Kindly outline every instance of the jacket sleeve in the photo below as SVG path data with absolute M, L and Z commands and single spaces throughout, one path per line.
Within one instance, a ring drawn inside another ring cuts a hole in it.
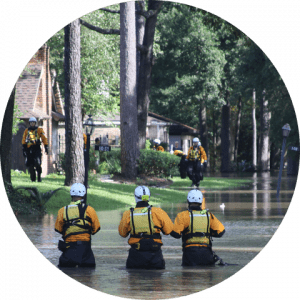
M 48 145 L 48 141 L 46 137 L 43 129 L 42 128 L 38 128 L 38 134 L 40 138 L 41 138 L 44 145 Z
M 92 222 L 92 235 L 96 234 L 96 233 L 101 229 L 99 220 L 95 210 L 92 207 L 88 206 L 87 211 L 87 215 L 91 218 Z
M 154 208 L 155 213 L 160 223 L 160 228 L 164 235 L 168 235 L 172 232 L 174 227 L 173 223 L 168 215 L 165 211 L 160 208 Z
M 189 215 L 187 211 L 184 211 L 180 213 L 176 216 L 174 223 L 174 232 L 178 233 L 181 237 L 182 232 L 189 226 Z
M 186 159 L 189 159 L 190 152 L 191 150 L 191 146 L 188 151 L 188 153 L 186 157 Z
M 87 141 L 87 135 L 85 134 L 83 134 L 84 145 L 84 149 L 86 149 Z
M 124 212 L 118 228 L 118 229 L 120 236 L 124 237 L 124 238 L 128 236 L 131 230 L 130 223 L 130 212 L 129 210 Z
M 201 163 L 204 163 L 202 162 L 207 161 L 207 156 L 205 151 L 203 147 L 201 145 L 200 147 L 201 159 Z
M 218 238 L 222 237 L 225 232 L 225 228 L 223 224 L 211 213 L 210 214 L 210 231 L 212 236 Z
M 26 128 L 23 134 L 22 143 L 24 145 L 26 145 L 26 139 L 28 132 L 28 128 Z
M 63 223 L 64 225 L 63 216 L 64 208 L 61 208 L 58 212 L 57 218 L 55 224 L 55 231 L 61 234 L 63 233 Z

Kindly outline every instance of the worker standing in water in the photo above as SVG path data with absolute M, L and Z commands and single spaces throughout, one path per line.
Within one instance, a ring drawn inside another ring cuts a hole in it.
M 165 262 L 162 253 L 161 247 L 163 244 L 161 240 L 161 232 L 165 235 L 169 235 L 173 229 L 173 223 L 165 211 L 160 208 L 153 207 L 149 204 L 150 196 L 151 196 L 149 188 L 145 186 L 138 186 L 135 190 L 135 195 L 136 207 L 124 212 L 119 227 L 119 234 L 125 238 L 130 234 L 128 243 L 131 247 L 129 253 L 126 263 L 126 268 L 139 269 L 165 269 Z
M 170 235 L 177 239 L 182 238 L 182 246 L 183 250 L 182 261 L 182 266 L 214 265 L 219 259 L 212 250 L 212 237 L 221 238 L 225 232 L 225 229 L 223 225 L 208 209 L 204 209 L 204 198 L 202 192 L 197 189 L 192 189 L 187 196 L 188 209 L 178 214 L 175 219 L 174 228 Z

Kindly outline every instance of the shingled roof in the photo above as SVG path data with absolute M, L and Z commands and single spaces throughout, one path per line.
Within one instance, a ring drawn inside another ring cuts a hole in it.
M 42 64 L 32 64 L 27 66 L 27 67 L 22 73 L 16 84 L 16 93 L 15 102 L 22 113 L 21 119 L 27 119 L 33 116 L 42 119 L 46 119 L 51 118 L 47 114 L 43 113 L 39 108 L 35 107 L 39 89 L 42 73 L 44 72 L 44 68 Z

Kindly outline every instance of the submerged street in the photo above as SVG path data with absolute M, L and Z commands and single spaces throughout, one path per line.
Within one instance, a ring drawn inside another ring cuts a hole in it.
M 293 195 L 297 177 L 282 177 L 280 198 L 276 199 L 277 177 L 267 174 L 246 174 L 247 178 L 252 178 L 252 183 L 237 189 L 218 191 L 201 189 L 206 199 L 206 207 L 224 224 L 226 231 L 222 239 L 213 239 L 213 249 L 225 262 L 238 265 L 231 266 L 197 267 L 181 268 L 181 240 L 177 240 L 169 236 L 163 236 L 162 240 L 164 245 L 162 249 L 166 264 L 165 270 L 126 270 L 125 265 L 129 248 L 127 240 L 118 235 L 118 226 L 124 210 L 99 211 L 97 212 L 101 225 L 101 232 L 92 237 L 92 247 L 96 261 L 96 269 L 64 269 L 63 272 L 84 285 L 108 294 L 123 297 L 142 299 L 154 298 L 159 299 L 179 297 L 192 294 L 216 285 L 236 273 L 252 260 L 264 247 L 272 237 L 281 223 L 286 213 Z M 17 216 L 18 221 L 32 242 L 45 257 L 56 266 L 61 252 L 56 248 L 60 235 L 53 230 L 56 218 L 56 214 L 48 214 L 42 217 L 32 216 Z M 160 207 L 167 212 L 173 222 L 177 214 L 187 208 L 184 198 L 182 204 L 161 204 Z

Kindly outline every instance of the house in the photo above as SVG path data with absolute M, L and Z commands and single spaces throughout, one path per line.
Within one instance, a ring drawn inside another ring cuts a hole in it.
M 38 126 L 43 128 L 49 144 L 49 155 L 45 155 L 44 149 L 42 152 L 42 177 L 55 171 L 58 154 L 58 127 L 59 121 L 64 121 L 64 110 L 58 84 L 55 80 L 55 71 L 50 72 L 49 59 L 49 47 L 43 45 L 31 59 L 17 81 L 16 86 L 15 103 L 22 114 L 20 118 L 21 121 L 18 125 L 19 129 L 16 135 L 13 136 L 12 147 L 12 169 L 16 169 L 26 171 L 22 149 L 22 138 L 24 131 L 29 125 L 28 121 L 30 117 L 35 117 L 38 121 Z
M 180 146 L 186 154 L 192 142 L 193 137 L 198 136 L 198 130 L 181 123 L 151 112 L 148 112 L 146 135 L 147 139 L 152 140 L 159 138 L 163 142 L 168 144 L 169 148 L 164 150 L 171 151 L 171 145 L 174 145 L 177 140 Z M 113 114 L 105 117 L 92 117 L 95 125 L 94 131 L 91 137 L 91 145 L 93 145 L 96 138 L 100 138 L 102 142 L 109 144 L 112 147 L 120 147 L 120 114 Z M 59 122 L 59 136 L 60 152 L 64 154 L 65 144 L 65 133 L 64 122 Z M 86 115 L 85 121 L 88 117 Z

